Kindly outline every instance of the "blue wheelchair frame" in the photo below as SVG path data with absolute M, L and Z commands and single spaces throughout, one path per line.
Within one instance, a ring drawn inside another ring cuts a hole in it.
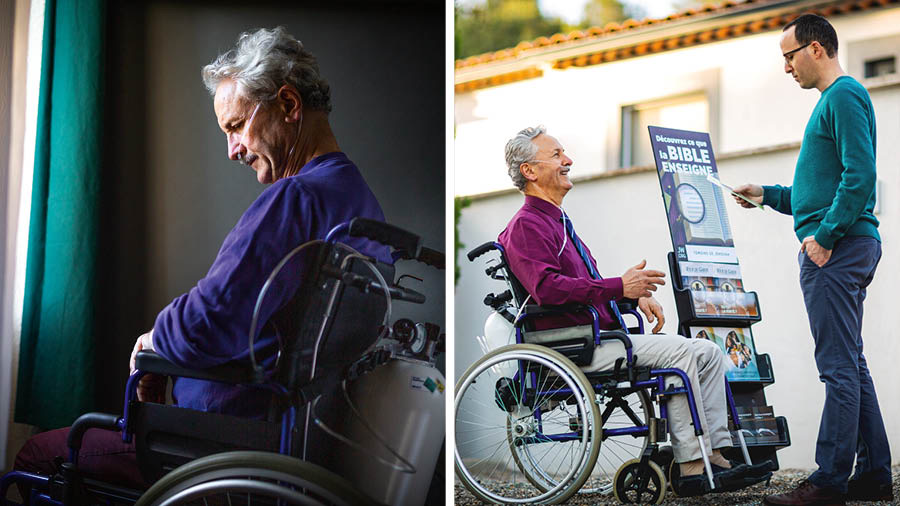
M 76 504 L 75 491 L 69 489 L 71 476 L 79 483 L 82 478 L 76 474 L 83 434 L 89 429 L 96 428 L 121 431 L 123 443 L 130 444 L 134 440 L 135 432 L 132 409 L 133 404 L 138 402 L 137 388 L 141 378 L 154 372 L 141 369 L 141 365 L 165 360 L 153 352 L 141 351 L 137 356 L 135 372 L 128 378 L 125 389 L 123 416 L 103 413 L 88 413 L 79 417 L 71 427 L 67 440 L 69 448 L 69 461 L 62 464 L 60 475 L 47 476 L 21 471 L 12 471 L 0 477 L 0 505 L 13 504 L 6 499 L 9 487 L 14 483 L 30 486 L 31 492 L 25 504 L 61 506 Z M 316 242 L 332 246 L 339 244 L 336 238 L 342 235 L 360 236 L 394 248 L 393 260 L 407 259 L 416 260 L 440 269 L 444 268 L 443 254 L 422 246 L 418 236 L 388 224 L 357 218 L 336 226 L 329 231 L 324 240 L 314 240 L 297 247 L 282 259 L 276 271 L 304 247 Z M 281 423 L 278 453 L 291 456 L 294 445 L 293 430 L 297 424 L 298 405 L 309 410 L 322 391 L 323 386 L 314 380 L 309 384 L 296 388 L 300 403 L 290 402 L 281 416 Z M 274 380 L 276 372 L 266 373 L 260 368 L 247 373 L 245 364 L 243 372 L 231 364 L 225 364 L 230 372 L 238 371 L 239 379 L 229 383 L 241 384 L 272 393 L 281 398 L 290 400 L 293 391 Z M 337 281 L 334 290 L 342 285 L 358 287 L 366 291 L 376 290 L 371 279 L 351 272 L 347 268 L 326 274 Z M 108 497 L 107 505 L 135 501 L 142 493 L 110 485 L 102 484 L 103 490 L 91 490 L 96 494 Z M 383 288 L 390 293 L 391 298 L 416 303 L 425 303 L 425 296 L 413 290 L 395 285 L 388 281 L 389 286 Z M 372 369 L 386 362 L 391 357 L 376 353 L 372 356 L 364 355 L 356 359 L 349 368 L 357 373 Z M 183 370 L 188 373 L 193 372 L 195 378 L 218 380 L 204 376 L 202 372 Z M 49 488 L 58 497 L 62 495 L 61 501 L 47 493 Z M 325 332 L 324 324 L 319 332 L 319 339 Z M 332 383 L 336 375 L 325 378 Z
M 626 348 L 626 365 L 630 380 L 627 388 L 631 390 L 650 389 L 653 396 L 661 398 L 659 419 L 665 419 L 668 426 L 668 412 L 665 398 L 675 395 L 686 394 L 696 437 L 699 442 L 710 488 L 715 491 L 716 485 L 702 436 L 704 432 L 698 416 L 694 394 L 686 373 L 678 368 L 649 369 L 650 379 L 634 381 L 634 360 L 631 343 L 628 337 L 629 330 L 644 331 L 642 318 L 633 307 L 624 312 L 637 318 L 638 327 L 629 329 L 620 318 L 623 328 L 615 331 L 601 331 L 599 325 L 599 312 L 591 305 L 580 305 L 573 308 L 577 311 L 587 312 L 591 315 L 594 340 L 594 346 L 601 346 L 604 340 L 620 340 Z M 538 434 L 517 440 L 517 444 L 576 441 L 583 437 L 577 432 L 554 434 L 544 434 L 541 419 L 542 414 L 540 406 L 535 406 L 534 415 L 538 423 Z M 483 245 L 470 253 L 470 261 L 493 248 L 500 252 L 501 264 L 488 268 L 486 272 L 492 279 L 501 279 L 510 283 L 510 291 L 514 294 L 510 280 L 504 277 L 512 275 L 508 266 L 504 249 L 501 244 L 496 242 Z M 732 424 L 737 432 L 744 460 L 749 466 L 752 462 L 742 432 L 730 385 L 725 377 L 726 397 Z M 633 427 L 602 429 L 603 438 L 619 436 L 648 436 L 651 430 L 649 425 L 638 423 L 633 413 L 628 416 L 636 423 Z M 526 344 L 523 328 L 525 322 L 545 314 L 530 315 L 524 309 L 514 323 L 517 344 Z M 523 397 L 527 394 L 525 374 L 531 375 L 532 384 L 537 384 L 536 373 L 526 371 L 522 362 L 512 380 L 520 386 Z M 535 398 L 557 394 L 572 394 L 569 388 L 534 391 Z M 679 376 L 684 386 L 666 388 L 665 381 L 667 376 Z M 607 385 L 591 383 L 596 391 L 602 391 Z M 503 267 L 505 274 L 498 276 L 497 271 Z M 613 314 L 619 314 L 618 308 L 613 308 Z

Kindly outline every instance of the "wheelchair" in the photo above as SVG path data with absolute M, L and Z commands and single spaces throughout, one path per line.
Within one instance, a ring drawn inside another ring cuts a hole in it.
M 79 417 L 70 429 L 67 443 L 70 449 L 68 461 L 58 463 L 58 471 L 53 477 L 15 471 L 0 477 L 0 504 L 15 504 L 6 497 L 12 483 L 27 491 L 24 504 L 72 505 L 107 504 L 169 505 L 174 504 L 264 504 L 371 505 L 396 503 L 396 494 L 414 490 L 423 502 L 432 477 L 443 437 L 443 396 L 434 392 L 411 400 L 420 411 L 408 410 L 410 419 L 426 409 L 442 422 L 436 433 L 426 434 L 432 443 L 426 445 L 372 426 L 363 403 L 351 403 L 353 388 L 364 380 L 392 375 L 395 369 L 430 375 L 428 380 L 439 384 L 443 377 L 433 367 L 433 355 L 443 350 L 444 336 L 436 324 L 424 324 L 425 332 L 405 318 L 389 327 L 392 300 L 423 304 L 426 296 L 394 281 L 394 267 L 361 254 L 334 239 L 340 236 L 363 237 L 392 249 L 394 259 L 414 260 L 443 270 L 444 254 L 422 246 L 419 236 L 381 222 L 358 218 L 333 228 L 324 240 L 315 240 L 295 248 L 277 265 L 260 292 L 249 333 L 250 361 L 234 362 L 203 370 L 190 370 L 172 364 L 153 352 L 138 352 L 135 372 L 127 381 L 123 416 L 92 412 Z M 250 387 L 271 398 L 269 414 L 260 420 L 139 401 L 136 392 L 139 379 L 148 373 L 213 381 Z M 120 431 L 126 444 L 134 441 L 141 474 L 151 486 L 146 491 L 125 489 L 83 475 L 77 465 L 84 432 L 93 428 Z M 276 284 L 281 269 L 301 280 L 293 298 L 271 318 L 280 340 L 274 357 L 254 356 L 257 315 L 267 290 Z M 362 466 L 379 461 L 383 469 L 360 476 L 340 467 Z M 376 399 L 382 406 L 405 394 L 385 388 L 391 395 Z M 304 458 L 317 443 L 320 451 L 315 463 Z M 342 451 L 332 436 L 346 443 L 344 458 L 327 459 Z
M 497 259 L 488 262 L 487 276 L 506 282 L 507 290 L 497 295 L 488 293 L 483 302 L 494 310 L 485 326 L 484 354 L 457 380 L 455 397 L 455 470 L 459 481 L 476 497 L 485 502 L 507 504 L 552 504 L 564 502 L 576 493 L 612 494 L 622 503 L 658 504 L 664 499 L 668 482 L 675 482 L 680 474 L 670 446 L 660 446 L 668 437 L 666 399 L 674 395 L 687 395 L 694 429 L 701 447 L 709 492 L 723 489 L 712 473 L 688 376 L 679 369 L 654 369 L 636 366 L 628 333 L 643 333 L 643 323 L 634 303 L 620 303 L 615 312 L 623 328 L 613 331 L 599 331 L 597 309 L 587 305 L 544 306 L 526 305 L 530 297 L 509 268 L 502 245 L 490 241 L 468 252 L 470 262 L 489 252 L 497 252 Z M 590 314 L 592 324 L 548 330 L 534 330 L 533 323 L 543 317 L 575 313 Z M 621 354 L 611 371 L 584 373 L 579 366 L 588 366 L 597 345 L 617 348 Z M 726 389 L 730 420 L 737 435 L 745 463 L 752 464 L 727 380 Z M 637 326 L 628 329 L 620 315 L 631 315 L 637 319 Z M 682 386 L 666 385 L 666 377 L 680 377 Z M 659 413 L 655 411 L 654 400 L 659 403 Z

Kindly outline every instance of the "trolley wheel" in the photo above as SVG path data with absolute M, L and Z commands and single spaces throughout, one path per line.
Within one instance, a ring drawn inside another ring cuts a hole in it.
M 455 471 L 463 485 L 481 501 L 500 504 L 521 503 L 553 504 L 564 501 L 581 488 L 594 467 L 601 444 L 601 422 L 593 388 L 581 370 L 562 355 L 546 347 L 527 344 L 516 344 L 497 349 L 478 360 L 461 376 L 457 384 L 455 403 Z
M 661 468 L 654 461 L 648 461 L 646 465 L 642 465 L 638 459 L 634 459 L 625 463 L 616 474 L 614 492 L 617 499 L 623 503 L 646 504 L 660 504 L 665 496 L 666 479 Z

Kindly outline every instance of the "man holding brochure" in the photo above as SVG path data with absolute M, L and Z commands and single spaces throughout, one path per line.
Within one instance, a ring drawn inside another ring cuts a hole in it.
M 845 500 L 892 500 L 889 446 L 874 387 L 864 356 L 861 332 L 864 299 L 882 253 L 877 220 L 874 215 L 876 174 L 875 159 L 876 133 L 874 110 L 865 87 L 843 72 L 837 57 L 838 39 L 832 26 L 822 17 L 806 13 L 785 26 L 780 42 L 785 72 L 792 75 L 802 89 L 816 88 L 822 93 L 806 127 L 791 187 L 746 184 L 735 188 L 735 201 L 748 209 L 759 203 L 794 217 L 794 228 L 801 245 L 799 254 L 800 280 L 815 345 L 815 358 L 822 382 L 826 385 L 825 403 L 817 439 L 816 460 L 819 468 L 793 492 L 767 497 L 764 503 L 782 505 L 819 504 L 844 504 Z M 857 470 L 848 484 L 855 457 Z

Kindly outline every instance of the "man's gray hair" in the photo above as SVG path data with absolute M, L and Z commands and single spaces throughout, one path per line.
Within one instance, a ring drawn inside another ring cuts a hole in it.
M 326 80 L 320 76 L 316 57 L 304 48 L 302 43 L 286 32 L 284 26 L 271 29 L 260 29 L 254 32 L 245 32 L 240 35 L 234 48 L 218 56 L 214 61 L 203 68 L 202 74 L 203 80 L 210 93 L 214 95 L 219 84 L 226 79 L 232 79 L 237 83 L 239 92 L 248 98 L 265 102 L 276 99 L 278 89 L 285 84 L 293 85 L 300 94 L 305 109 L 331 112 L 330 89 Z
M 511 139 L 506 143 L 505 150 L 505 158 L 508 169 L 508 173 L 515 187 L 524 192 L 527 180 L 521 172 L 520 167 L 522 163 L 533 161 L 538 151 L 538 147 L 532 142 L 534 138 L 542 134 L 546 133 L 546 128 L 542 125 L 535 127 L 528 127 L 518 132 L 516 136 Z

